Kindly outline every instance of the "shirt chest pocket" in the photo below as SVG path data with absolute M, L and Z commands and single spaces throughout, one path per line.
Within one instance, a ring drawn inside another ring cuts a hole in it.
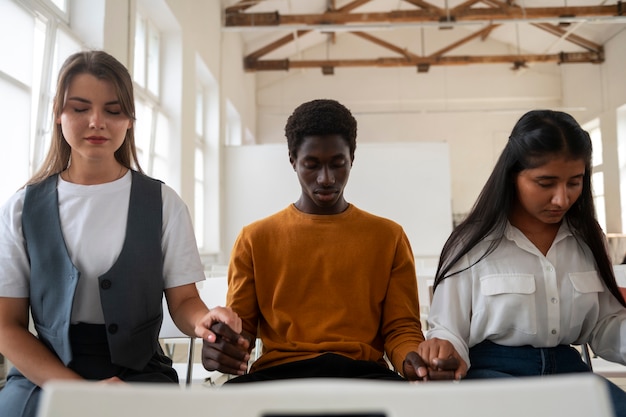
M 590 320 L 596 322 L 599 308 L 599 301 L 598 294 L 605 291 L 603 284 L 597 271 L 589 271 L 583 272 L 569 273 L 568 275 L 572 288 L 571 314 L 570 321 L 571 332 L 580 331 L 585 322 Z
M 537 328 L 535 297 L 536 288 L 534 274 L 495 274 L 480 277 L 480 292 L 481 296 L 477 303 L 484 305 L 478 306 L 484 315 L 484 319 L 487 324 L 487 334 L 506 334 L 512 331 L 517 331 L 529 334 L 536 334 Z
M 569 273 L 569 278 L 572 285 L 574 289 L 575 293 L 583 294 L 604 292 L 604 287 L 597 271 L 590 271 L 588 272 L 583 272 Z

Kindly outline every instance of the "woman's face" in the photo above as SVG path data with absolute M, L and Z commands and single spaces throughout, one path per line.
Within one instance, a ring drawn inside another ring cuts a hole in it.
M 517 198 L 517 203 L 514 210 L 516 220 L 527 225 L 534 224 L 559 224 L 568 210 L 579 198 L 583 189 L 583 179 L 585 172 L 585 161 L 581 159 L 571 159 L 559 156 L 538 167 L 524 170 L 519 173 L 515 179 Z
M 132 120 L 123 113 L 114 86 L 110 81 L 99 79 L 87 72 L 73 77 L 66 92 L 63 109 L 56 122 L 60 124 L 65 139 L 72 149 L 72 163 L 83 161 L 91 161 L 114 158 L 114 153 L 123 143 L 127 130 L 132 127 Z

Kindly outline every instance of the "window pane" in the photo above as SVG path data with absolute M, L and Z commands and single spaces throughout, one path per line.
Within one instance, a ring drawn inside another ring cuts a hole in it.
M 195 132 L 197 136 L 203 136 L 204 130 L 203 132 L 204 108 L 204 97 L 203 90 L 200 86 L 196 93 L 196 101 L 195 124 Z
M 138 14 L 136 20 L 134 55 L 133 78 L 140 86 L 145 87 L 145 72 L 146 64 L 145 60 L 146 54 L 146 33 L 145 20 Z
M 66 0 L 51 0 L 56 7 L 58 7 L 61 11 L 66 12 L 67 12 L 67 9 Z
M 606 231 L 606 213 L 604 191 L 604 176 L 603 172 L 597 172 L 592 174 L 592 186 L 597 219 L 601 227 Z
M 160 39 L 158 31 L 154 27 L 150 26 L 149 29 L 148 48 L 147 65 L 148 69 L 147 73 L 148 81 L 148 90 L 158 97 L 160 93 L 159 84 L 160 77 L 159 64 L 160 55 L 159 51 L 160 47 Z
M 2 1 L 0 4 L 0 38 L 4 41 L 0 41 L 0 70 L 11 77 L 28 86 L 31 86 L 33 75 L 33 51 L 35 18 L 11 1 Z M 19 42 L 9 41 L 5 41 L 10 39 L 19 40 Z
M 158 113 L 157 118 L 156 132 L 155 139 L 154 150 L 155 154 L 167 159 L 167 155 L 169 154 L 169 143 L 170 127 L 169 120 L 162 113 Z
M 149 170 L 149 161 L 148 159 L 150 142 L 150 138 L 152 127 L 152 112 L 150 108 L 146 106 L 143 102 L 136 100 L 136 112 L 135 133 L 135 142 L 137 150 L 139 162 L 144 170 Z
M 2 203 L 29 179 L 29 137 L 30 115 L 30 93 L 0 78 L 0 97 L 10 97 L 10 100 L 0 100 L 0 123 L 3 127 L 3 140 L 10 141 L 10 152 L 7 151 L 0 153 L 0 162 L 3 172 L 11 174 L 0 181 L 0 199 Z
M 603 163 L 603 158 L 602 154 L 603 150 L 602 143 L 601 131 L 599 127 L 588 130 L 591 138 L 593 151 L 592 158 L 592 166 L 597 166 Z
M 204 248 L 204 197 L 203 182 L 195 182 L 194 211 L 194 226 L 197 244 L 199 248 Z
M 603 172 L 594 172 L 592 175 L 592 183 L 593 195 L 596 196 L 602 196 L 605 194 L 604 191 L 604 176 Z
M 155 156 L 153 161 L 153 165 L 152 172 L 149 174 L 153 177 L 162 181 L 166 183 L 170 183 L 169 178 L 170 178 L 168 164 L 166 160 L 160 157 Z
M 199 181 L 203 181 L 204 179 L 204 153 L 201 148 L 202 147 L 196 147 L 195 154 L 195 158 L 194 173 L 195 179 Z
M 602 195 L 602 197 L 598 197 L 594 198 L 594 202 L 596 210 L 598 223 L 605 232 L 606 234 L 606 218 L 605 203 L 605 199 Z

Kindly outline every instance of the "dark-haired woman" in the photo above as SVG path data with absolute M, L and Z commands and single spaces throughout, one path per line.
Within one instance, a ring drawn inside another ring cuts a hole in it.
M 588 133 L 567 113 L 547 110 L 535 110 L 523 115 L 516 125 L 493 171 L 466 220 L 455 229 L 444 246 L 436 275 L 434 296 L 429 317 L 428 342 L 421 346 L 420 355 L 430 360 L 451 355 L 459 357 L 464 363 L 461 371 L 466 379 L 533 376 L 591 371 L 573 345 L 588 343 L 596 354 L 610 361 L 626 363 L 626 308 L 617 286 L 603 233 L 596 219 L 591 186 L 591 164 L 592 146 Z M 626 415 L 626 393 L 607 380 L 617 416 Z M 457 351 L 452 353 L 439 348 L 439 340 L 449 340 Z

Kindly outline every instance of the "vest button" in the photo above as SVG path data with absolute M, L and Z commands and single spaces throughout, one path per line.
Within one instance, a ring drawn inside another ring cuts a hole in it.
M 108 329 L 109 333 L 114 334 L 118 331 L 118 325 L 116 324 L 110 324 L 108 327 Z
M 111 288 L 112 284 L 110 280 L 106 279 L 101 282 L 101 288 L 106 290 Z

